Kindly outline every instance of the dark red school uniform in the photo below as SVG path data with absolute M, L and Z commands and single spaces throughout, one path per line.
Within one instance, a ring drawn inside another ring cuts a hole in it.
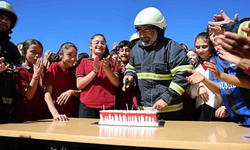
M 75 71 L 75 67 L 72 67 L 68 69 L 65 69 L 61 63 L 62 62 L 56 62 L 52 64 L 51 64 L 47 71 L 46 70 L 45 80 L 45 84 L 48 84 L 52 86 L 53 87 L 52 94 L 52 99 L 55 106 L 59 114 L 65 114 L 69 117 L 77 117 L 78 115 L 79 102 L 79 98 L 76 97 L 72 95 L 68 100 L 66 104 L 60 105 L 59 106 L 56 102 L 57 98 L 58 97 L 64 92 L 70 89 L 77 90 L 76 83 Z M 52 118 L 52 116 L 50 112 L 48 110 L 47 114 L 47 118 Z
M 82 89 L 82 92 L 80 96 L 80 100 L 86 107 L 91 108 L 99 109 L 103 109 L 103 106 L 107 109 L 114 107 L 116 90 L 116 87 L 111 83 L 102 67 L 102 63 L 100 59 L 99 64 L 100 62 L 100 69 L 98 73 L 94 78 L 87 86 Z M 76 77 L 83 77 L 87 75 L 92 71 L 93 71 L 93 59 L 89 58 L 83 58 L 78 66 L 76 70 Z M 111 70 L 116 74 L 118 74 L 118 68 L 116 65 L 115 60 L 114 62 L 112 58 L 111 60 L 112 64 Z
M 45 117 L 46 110 L 47 108 L 46 103 L 44 100 L 44 92 L 42 87 L 40 84 L 40 78 L 39 80 L 37 89 L 32 99 L 30 100 L 28 100 L 19 92 L 18 93 L 17 105 L 16 110 L 16 121 L 19 122 L 29 121 L 33 121 L 46 118 Z M 22 89 L 28 86 L 29 86 L 30 82 L 32 79 L 33 73 L 33 69 L 28 66 L 24 64 L 21 64 L 23 65 L 16 70 L 16 76 L 15 74 L 14 80 L 16 87 L 17 91 L 20 91 Z

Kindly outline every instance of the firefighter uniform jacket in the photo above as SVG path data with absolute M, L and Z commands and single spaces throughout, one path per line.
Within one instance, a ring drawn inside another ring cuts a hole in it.
M 5 71 L 1 73 L 0 74 L 0 124 L 5 123 L 14 122 L 15 117 L 15 104 L 17 96 L 15 85 L 13 81 L 13 75 L 17 65 L 18 65 L 18 61 L 21 57 L 19 52 L 16 46 L 10 41 L 8 37 L 4 37 L 1 31 L 0 34 L 0 57 L 4 57 L 5 58 L 4 63 L 6 64 L 10 64 L 10 67 Z
M 228 31 L 236 33 L 240 35 L 246 36 L 247 38 L 247 33 L 242 31 L 241 29 L 242 27 L 249 28 L 250 28 L 250 18 L 245 18 L 243 19 L 238 22 L 230 22 L 226 24 L 222 24 L 221 27 L 225 28 L 225 31 Z
M 125 75 L 132 75 L 138 81 L 139 87 L 141 94 L 138 100 L 138 108 L 143 109 L 152 109 L 153 105 L 160 99 L 162 99 L 168 103 L 168 107 L 164 110 L 159 112 L 173 112 L 181 110 L 183 107 L 182 99 L 181 96 L 185 90 L 189 85 L 185 77 L 191 75 L 186 71 L 194 69 L 190 60 L 187 56 L 185 51 L 181 45 L 170 39 L 163 37 L 159 39 L 159 40 L 156 46 L 152 47 L 144 47 L 140 41 L 135 45 L 131 51 L 130 59 L 126 67 Z

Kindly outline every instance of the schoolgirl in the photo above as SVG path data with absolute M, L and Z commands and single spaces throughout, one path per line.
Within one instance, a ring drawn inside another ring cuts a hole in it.
M 90 52 L 90 58 L 83 58 L 78 66 L 76 70 L 77 88 L 82 91 L 80 96 L 79 117 L 82 118 L 99 118 L 99 111 L 103 109 L 113 109 L 115 104 L 115 97 L 116 89 L 119 85 L 118 68 L 114 60 L 109 57 L 107 57 L 109 53 L 107 47 L 107 43 L 105 37 L 101 34 L 95 34 L 91 39 L 89 44 Z
M 64 121 L 68 120 L 68 117 L 77 117 L 78 111 L 79 100 L 78 98 L 80 94 L 80 91 L 76 89 L 76 84 L 75 71 L 76 67 L 73 65 L 76 63 L 77 59 L 77 48 L 74 44 L 70 42 L 65 42 L 67 43 L 62 44 L 58 53 L 61 60 L 61 61 L 52 63 L 46 72 L 45 81 L 45 100 L 48 106 L 49 110 L 49 112 L 47 112 L 47 118 L 51 118 L 52 117 L 55 119 L 59 120 Z
M 44 70 L 44 66 L 42 61 L 43 47 L 41 43 L 37 40 L 33 39 L 27 39 L 23 44 L 23 54 L 24 60 L 21 67 L 18 67 L 15 71 L 14 82 L 15 82 L 18 93 L 18 97 L 16 109 L 16 122 L 32 121 L 45 118 L 46 106 L 46 104 L 44 100 L 44 88 L 43 84 Z

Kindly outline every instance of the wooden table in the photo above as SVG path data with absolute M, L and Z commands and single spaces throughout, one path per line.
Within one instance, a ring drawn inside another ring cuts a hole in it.
M 232 150 L 241 149 L 250 150 L 250 128 L 242 127 L 234 123 L 224 122 L 203 122 L 181 121 L 166 121 L 164 127 L 139 127 L 117 126 L 103 126 L 105 125 L 91 124 L 98 121 L 98 119 L 92 119 L 70 118 L 70 120 L 64 122 L 49 120 L 45 120 L 15 124 L 4 124 L 0 125 L 0 137 L 10 137 L 16 139 L 33 139 L 40 140 L 79 143 L 83 146 L 87 144 L 116 146 L 125 148 L 138 147 L 174 149 L 217 149 L 221 150 L 232 149 Z

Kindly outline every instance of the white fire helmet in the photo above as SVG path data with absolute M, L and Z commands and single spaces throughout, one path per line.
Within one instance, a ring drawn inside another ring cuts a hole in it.
M 130 38 L 129 42 L 130 41 L 131 42 L 135 40 L 139 39 L 139 34 L 138 33 L 134 33 Z
M 163 30 L 167 29 L 166 28 L 166 22 L 164 17 L 160 11 L 156 8 L 152 7 L 147 7 L 149 8 L 146 8 L 139 12 L 134 21 L 134 24 L 135 28 L 142 26 L 148 25 L 152 25 L 157 27 Z
M 8 16 L 8 18 L 9 16 L 11 20 L 11 24 L 10 28 L 13 29 L 15 26 L 17 22 L 18 18 L 12 6 L 13 5 L 11 5 L 8 3 L 4 1 L 0 1 L 0 14 L 3 14 Z

